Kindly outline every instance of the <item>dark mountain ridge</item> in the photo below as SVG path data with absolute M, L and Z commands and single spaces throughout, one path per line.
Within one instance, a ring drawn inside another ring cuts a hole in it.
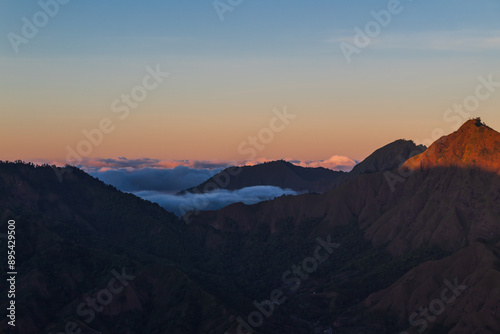
M 337 179 L 346 173 L 339 171 L 335 171 L 321 167 L 317 168 L 303 167 L 297 166 L 289 162 L 282 160 L 278 160 L 260 164 L 253 166 L 230 167 L 224 170 L 197 186 L 178 193 L 182 194 L 186 192 L 197 193 L 202 193 L 218 189 L 235 190 L 255 186 L 266 185 L 279 187 L 283 189 L 291 189 L 300 192 L 322 192 L 329 188 L 333 183 Z

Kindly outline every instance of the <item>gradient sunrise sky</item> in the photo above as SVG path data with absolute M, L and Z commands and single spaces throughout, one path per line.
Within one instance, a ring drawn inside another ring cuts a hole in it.
M 65 159 L 67 146 L 75 147 L 84 137 L 81 131 L 95 129 L 103 118 L 111 119 L 115 127 L 91 153 L 90 157 L 116 157 L 182 160 L 243 160 L 237 146 L 268 125 L 276 108 L 298 115 L 258 153 L 260 157 L 311 160 L 327 159 L 333 155 L 342 155 L 361 160 L 376 149 L 400 137 L 421 142 L 430 138 L 434 129 L 440 128 L 446 133 L 453 132 L 458 124 L 444 120 L 445 111 L 475 93 L 479 75 L 500 82 L 500 0 L 401 1 L 401 9 L 370 43 L 348 64 L 339 46 L 341 42 L 354 43 L 355 27 L 364 28 L 373 18 L 370 12 L 388 9 L 388 1 L 350 1 L 244 0 L 220 19 L 212 1 L 182 0 L 157 1 L 75 0 L 60 6 L 59 11 L 27 44 L 20 44 L 16 54 L 9 39 L 11 32 L 22 36 L 23 16 L 30 20 L 42 9 L 36 1 L 5 0 L 0 2 L 0 60 L 1 160 Z M 158 65 L 170 75 L 121 121 L 111 107 L 112 102 L 141 83 L 149 65 L 152 69 Z M 492 128 L 500 129 L 500 86 L 470 115 L 479 116 Z

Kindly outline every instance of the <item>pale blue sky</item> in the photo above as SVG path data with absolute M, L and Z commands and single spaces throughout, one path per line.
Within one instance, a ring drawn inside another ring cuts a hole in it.
M 110 102 L 140 82 L 146 66 L 159 64 L 172 75 L 141 107 L 141 112 L 122 125 L 104 145 L 93 151 L 92 156 L 116 156 L 185 159 L 239 159 L 234 146 L 267 123 L 272 108 L 287 106 L 301 116 L 261 154 L 272 158 L 327 159 L 335 153 L 361 159 L 379 146 L 401 137 L 424 140 L 435 127 L 452 130 L 443 120 L 445 110 L 474 92 L 478 76 L 492 73 L 500 82 L 500 0 L 401 1 L 402 9 L 360 54 L 354 55 L 352 63 L 348 65 L 338 45 L 343 41 L 352 43 L 355 26 L 362 27 L 373 18 L 369 12 L 387 9 L 388 1 L 354 1 L 244 0 L 220 20 L 212 1 L 186 0 L 152 1 L 70 1 L 25 45 L 19 45 L 19 53 L 15 54 L 7 36 L 11 32 L 21 35 L 22 17 L 32 18 L 41 8 L 36 1 L 1 0 L 0 5 L 0 110 L 5 117 L 0 127 L 3 136 L 14 136 L 17 128 L 21 138 L 26 130 L 46 147 L 34 150 L 28 141 L 20 138 L 2 149 L 8 158 L 62 158 L 65 154 L 64 147 L 77 142 L 83 128 L 89 128 L 109 113 Z M 481 105 L 477 112 L 493 127 L 500 129 L 499 91 Z M 164 148 L 183 133 L 188 137 L 182 150 Z M 146 128 L 151 123 L 164 123 L 163 130 Z M 132 148 L 130 136 L 141 137 L 142 141 Z M 199 142 L 212 143 L 200 152 Z M 383 120 L 391 119 L 389 129 Z M 150 149 L 157 142 L 159 149 Z

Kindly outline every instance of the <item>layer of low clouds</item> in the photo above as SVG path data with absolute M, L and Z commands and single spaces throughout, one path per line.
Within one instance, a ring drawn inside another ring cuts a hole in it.
M 325 160 L 307 161 L 289 161 L 295 164 L 304 167 L 322 167 L 338 171 L 343 171 L 347 172 L 351 170 L 357 163 L 356 161 L 348 157 L 344 156 L 335 155 L 330 158 Z
M 172 212 L 180 217 L 187 212 L 193 210 L 217 210 L 234 203 L 241 202 L 248 204 L 253 204 L 285 195 L 297 195 L 298 193 L 289 189 L 282 189 L 278 187 L 270 186 L 254 186 L 232 191 L 226 190 L 216 190 L 209 193 L 199 194 L 187 193 L 179 196 L 172 194 L 155 191 L 139 191 L 131 193 L 144 199 L 157 203 L 168 211 Z

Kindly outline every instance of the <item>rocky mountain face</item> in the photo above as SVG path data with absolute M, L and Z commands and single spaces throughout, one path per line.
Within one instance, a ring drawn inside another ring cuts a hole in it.
M 500 170 L 500 136 L 498 132 L 485 125 L 479 118 L 468 121 L 457 131 L 447 136 L 441 138 L 431 145 L 425 153 L 408 160 L 405 164 L 406 168 L 423 170 L 438 167 L 454 167 L 479 169 L 489 171 L 496 173 Z

